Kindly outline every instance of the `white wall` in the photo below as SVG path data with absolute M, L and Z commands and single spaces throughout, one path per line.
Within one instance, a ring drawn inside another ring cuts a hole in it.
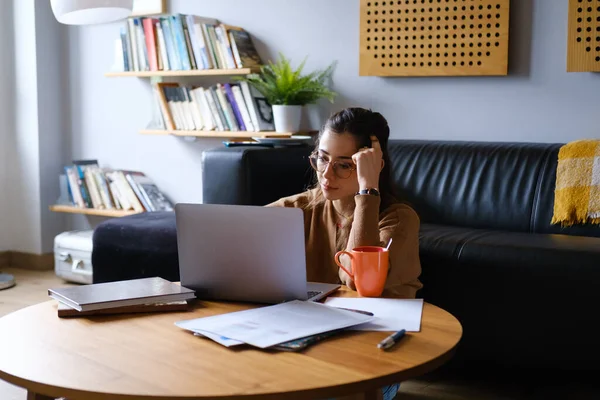
M 273 0 L 249 1 L 241 0 L 170 0 L 169 12 L 189 13 L 217 18 L 226 23 L 244 27 L 251 33 L 262 57 L 268 59 L 281 51 L 297 63 L 308 54 L 307 70 L 324 67 L 335 60 L 339 61 L 333 82 L 340 95 L 333 109 L 354 105 L 374 108 L 388 118 L 394 138 L 448 139 L 555 142 L 564 142 L 584 137 L 600 137 L 600 113 L 598 107 L 600 96 L 600 74 L 566 72 L 567 2 L 562 0 L 522 0 L 511 2 L 510 75 L 506 77 L 383 78 L 358 76 L 358 0 L 309 0 L 292 2 Z M 111 25 L 70 28 L 70 69 L 73 82 L 71 97 L 73 157 L 93 157 L 108 166 L 143 170 L 157 181 L 158 185 L 177 201 L 199 201 L 201 197 L 200 162 L 202 149 L 220 145 L 220 141 L 203 139 L 195 143 L 188 143 L 174 137 L 142 136 L 137 133 L 150 119 L 151 99 L 148 80 L 134 78 L 106 78 L 102 74 L 110 69 L 113 59 L 113 48 L 121 23 Z M 329 110 L 327 105 L 320 110 L 326 115 Z
M 10 170 L 8 180 L 8 185 L 10 189 L 9 200 L 11 240 L 11 250 L 37 253 L 41 252 L 40 190 L 40 177 L 38 121 L 37 82 L 37 65 L 35 43 L 36 30 L 35 21 L 35 6 L 33 0 L 19 0 L 14 2 L 14 21 L 15 33 L 14 37 L 15 87 L 14 107 L 15 115 L 15 129 L 9 139 L 9 148 L 13 153 L 9 156 Z
M 10 19 L 3 27 L 3 45 L 8 50 L 1 55 L 6 58 L 2 64 L 3 69 L 0 96 L 3 114 L 2 123 L 2 170 L 0 180 L 2 186 L 0 222 L 0 249 L 19 251 L 38 254 L 52 251 L 53 237 L 65 229 L 66 219 L 64 215 L 48 212 L 48 205 L 53 204 L 58 196 L 58 176 L 68 155 L 63 150 L 70 142 L 64 128 L 66 119 L 64 110 L 67 106 L 64 72 L 68 64 L 65 59 L 66 51 L 66 30 L 54 20 L 48 1 L 14 0 L 7 3 L 1 18 Z M 10 43 L 4 43 L 5 37 Z
M 36 44 L 37 74 L 39 155 L 40 199 L 41 233 L 41 248 L 43 253 L 52 251 L 55 235 L 66 229 L 66 215 L 52 212 L 48 209 L 48 205 L 55 204 L 60 195 L 58 175 L 63 172 L 63 167 L 70 159 L 71 150 L 70 145 L 70 135 L 66 128 L 69 115 L 68 110 L 67 65 L 68 51 L 67 30 L 65 26 L 57 23 L 50 6 L 50 1 L 36 1 L 35 19 L 36 31 Z
M 10 175 L 11 157 L 12 149 L 9 145 L 11 134 L 14 127 L 13 97 L 14 99 L 13 78 L 14 70 L 12 61 L 13 55 L 13 43 L 12 2 L 8 2 L 0 14 L 0 251 L 10 250 L 10 219 L 9 197 L 10 189 L 8 180 Z

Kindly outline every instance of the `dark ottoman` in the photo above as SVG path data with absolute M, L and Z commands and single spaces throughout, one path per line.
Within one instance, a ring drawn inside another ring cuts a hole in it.
M 125 217 L 110 219 L 98 225 L 94 232 L 93 239 L 92 265 L 93 269 L 93 282 L 98 283 L 157 276 L 172 281 L 179 281 L 179 275 L 175 212 L 152 212 L 132 215 Z

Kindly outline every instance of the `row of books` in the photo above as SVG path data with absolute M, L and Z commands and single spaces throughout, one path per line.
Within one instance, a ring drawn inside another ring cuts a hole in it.
M 246 82 L 242 82 L 238 84 L 218 83 L 209 87 L 193 87 L 175 83 L 154 83 L 155 102 L 157 106 L 158 122 L 160 128 L 171 130 L 236 131 L 270 131 L 274 129 L 272 107 L 258 91 Z
M 117 170 L 101 168 L 96 160 L 74 160 L 72 165 L 64 166 L 69 199 L 72 205 L 83 208 L 125 210 L 133 210 L 137 212 L 168 211 L 173 211 L 173 204 L 158 188 L 151 178 L 139 171 Z
M 156 17 L 129 18 L 120 32 L 120 38 L 116 41 L 114 70 L 123 71 L 136 71 L 230 69 L 259 67 L 262 63 L 249 34 L 242 28 L 223 24 L 215 19 L 191 15 L 176 14 Z

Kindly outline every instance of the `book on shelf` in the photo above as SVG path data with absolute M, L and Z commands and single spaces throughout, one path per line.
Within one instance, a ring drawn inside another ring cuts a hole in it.
M 115 40 L 115 60 L 112 70 L 117 71 L 159 71 L 182 70 L 233 69 L 258 67 L 263 64 L 248 32 L 240 27 L 224 24 L 217 19 L 185 14 L 173 14 L 149 17 L 130 17 L 120 29 L 119 38 Z
M 240 68 L 247 68 L 260 67 L 262 63 L 250 36 L 248 32 L 240 28 L 236 27 L 227 26 L 229 31 L 229 36 L 236 65 Z
M 97 160 L 92 159 L 88 160 L 74 160 L 72 164 L 64 167 L 69 202 L 74 206 L 82 208 L 132 211 L 139 212 L 173 211 L 174 207 L 172 202 L 158 187 L 152 179 L 140 171 L 124 170 L 116 170 L 108 168 L 101 168 Z
M 152 277 L 112 282 L 69 287 L 53 288 L 48 289 L 49 296 L 75 310 L 83 312 L 112 309 L 119 307 L 127 307 L 161 303 L 177 302 L 195 299 L 195 291 L 159 277 Z
M 177 83 L 153 83 L 153 91 L 156 115 L 153 119 L 153 128 L 166 130 L 211 131 L 247 131 L 251 132 L 270 131 L 274 129 L 272 107 L 261 93 L 246 82 L 242 81 L 238 83 L 217 83 L 210 86 L 194 86 Z

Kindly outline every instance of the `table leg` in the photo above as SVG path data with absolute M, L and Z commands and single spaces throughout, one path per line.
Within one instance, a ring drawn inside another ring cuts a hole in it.
M 353 395 L 340 398 L 338 399 L 341 400 L 382 400 L 383 398 L 383 394 L 381 390 L 382 389 L 375 389 L 370 391 Z
M 56 398 L 43 395 L 37 394 L 31 391 L 28 391 L 27 394 L 27 400 L 56 400 L 54 399 Z
M 367 400 L 383 400 L 383 393 L 381 389 L 377 389 L 372 391 L 366 392 L 364 394 L 364 399 Z

